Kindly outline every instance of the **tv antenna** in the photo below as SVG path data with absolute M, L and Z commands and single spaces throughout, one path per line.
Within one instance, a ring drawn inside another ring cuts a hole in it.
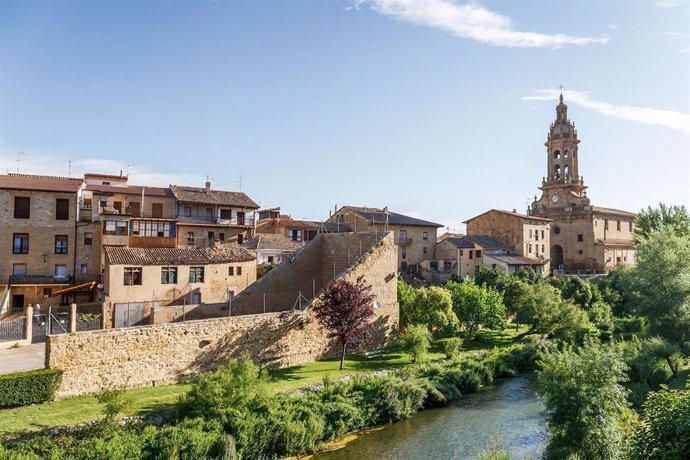
M 17 161 L 16 159 L 17 165 L 17 173 L 18 175 L 20 171 L 20 167 L 21 155 L 25 155 L 26 153 L 22 150 L 24 149 L 19 148 L 17 152 Z
M 243 177 L 241 174 L 239 177 L 238 183 L 239 187 L 239 190 L 241 193 L 242 189 L 242 185 Z
M 71 178 L 71 160 L 68 160 L 68 178 Z
M 129 178 L 130 170 L 131 167 L 135 165 L 127 164 L 126 167 L 127 175 L 126 173 L 127 178 Z

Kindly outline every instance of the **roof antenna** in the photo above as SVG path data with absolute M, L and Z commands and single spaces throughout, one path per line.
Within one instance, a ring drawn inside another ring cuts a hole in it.
M 135 165 L 128 164 L 126 165 L 127 169 L 127 178 L 129 178 L 130 172 L 130 167 Z
M 242 183 L 243 177 L 241 174 L 239 177 L 238 183 L 239 187 L 239 190 L 241 193 L 242 189 Z
M 71 178 L 71 160 L 68 160 L 68 178 Z
M 17 152 L 17 161 L 16 159 L 17 165 L 17 174 L 19 174 L 20 170 L 20 163 L 21 159 L 20 156 L 26 154 L 20 147 Z

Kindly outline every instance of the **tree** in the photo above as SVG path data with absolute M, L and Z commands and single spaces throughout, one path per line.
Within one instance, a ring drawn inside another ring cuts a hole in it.
M 683 358 L 678 347 L 660 337 L 652 337 L 643 342 L 642 345 L 641 353 L 647 357 L 659 361 L 663 361 L 668 367 L 672 377 L 675 378 L 678 374 L 679 367 L 681 367 L 683 362 Z
M 472 339 L 481 326 L 491 329 L 502 330 L 505 326 L 505 320 L 506 314 L 502 294 L 493 288 L 484 286 L 479 286 L 471 282 L 467 283 L 448 282 L 445 287 L 450 290 L 453 304 L 453 309 L 459 321 L 467 332 L 468 339 Z
M 452 308 L 452 301 L 450 292 L 445 289 L 436 286 L 428 288 L 420 288 L 418 289 L 403 287 L 402 296 L 399 288 L 400 321 L 403 327 L 414 324 L 423 324 L 431 331 L 452 331 L 457 329 L 458 325 L 458 320 Z
M 680 346 L 690 347 L 690 236 L 679 236 L 671 229 L 665 228 L 660 231 L 653 233 L 645 240 L 637 245 L 637 265 L 634 276 L 639 293 L 640 313 L 648 318 L 650 334 L 662 336 Z
M 430 346 L 431 339 L 431 335 L 426 326 L 422 325 L 410 325 L 401 340 L 401 345 L 403 350 L 412 357 L 412 362 L 416 363 L 424 360 Z
M 494 268 L 484 267 L 480 267 L 474 277 L 474 283 L 479 286 L 491 287 L 502 293 L 512 280 L 511 276 Z
M 618 458 L 623 446 L 624 435 L 623 426 L 628 416 L 627 390 L 621 385 L 626 379 L 626 366 L 619 352 L 613 347 L 592 343 L 575 350 L 567 349 L 560 351 L 555 348 L 543 352 L 539 359 L 538 382 L 538 392 L 545 404 L 548 413 L 547 424 L 551 435 L 546 451 L 546 458 L 560 459 L 575 455 L 588 459 L 609 459 Z
M 361 276 L 353 283 L 345 279 L 340 279 L 332 283 L 325 291 L 322 301 L 315 309 L 315 315 L 322 326 L 329 331 L 328 336 L 337 338 L 341 346 L 341 354 L 340 369 L 343 369 L 347 346 L 356 340 L 362 338 L 365 334 L 368 319 L 372 317 L 374 313 L 372 303 L 375 297 L 371 292 L 371 286 L 366 284 L 364 278 Z
M 657 459 L 680 460 L 686 460 L 690 451 L 690 387 L 684 391 L 663 389 L 656 392 L 650 393 L 643 405 L 643 415 L 641 424 L 632 437 L 628 457 L 632 460 L 653 460 Z
M 690 217 L 685 206 L 672 205 L 670 206 L 660 203 L 658 208 L 652 208 L 650 205 L 645 211 L 644 209 L 637 215 L 634 233 L 636 243 L 640 243 L 648 239 L 651 235 L 664 229 L 668 229 L 677 236 L 690 236 Z

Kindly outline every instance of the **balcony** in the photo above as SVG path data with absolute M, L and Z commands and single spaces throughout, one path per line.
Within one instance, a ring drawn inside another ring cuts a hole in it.
M 402 247 L 404 246 L 408 246 L 412 244 L 412 238 L 404 237 L 399 237 L 398 240 L 398 245 Z
M 9 278 L 9 284 L 15 285 L 18 284 L 27 284 L 31 285 L 36 284 L 71 284 L 72 280 L 72 276 L 70 275 L 61 276 L 45 275 L 11 275 Z
M 254 227 L 254 218 L 245 217 L 241 218 L 236 217 L 228 219 L 224 219 L 219 217 L 187 216 L 177 216 L 176 218 L 180 224 L 192 224 L 215 225 L 240 226 L 241 227 Z

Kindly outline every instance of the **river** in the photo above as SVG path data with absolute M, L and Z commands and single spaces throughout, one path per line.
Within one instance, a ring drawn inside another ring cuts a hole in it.
M 533 385 L 529 377 L 521 376 L 516 378 L 497 381 L 494 385 L 460 399 L 448 407 L 423 411 L 404 421 L 386 426 L 358 437 L 341 449 L 317 454 L 312 458 L 320 460 L 419 459 L 465 459 L 472 458 L 492 445 L 504 448 L 511 454 L 511 459 L 526 457 L 536 459 L 541 457 L 547 435 L 542 403 L 535 395 Z

